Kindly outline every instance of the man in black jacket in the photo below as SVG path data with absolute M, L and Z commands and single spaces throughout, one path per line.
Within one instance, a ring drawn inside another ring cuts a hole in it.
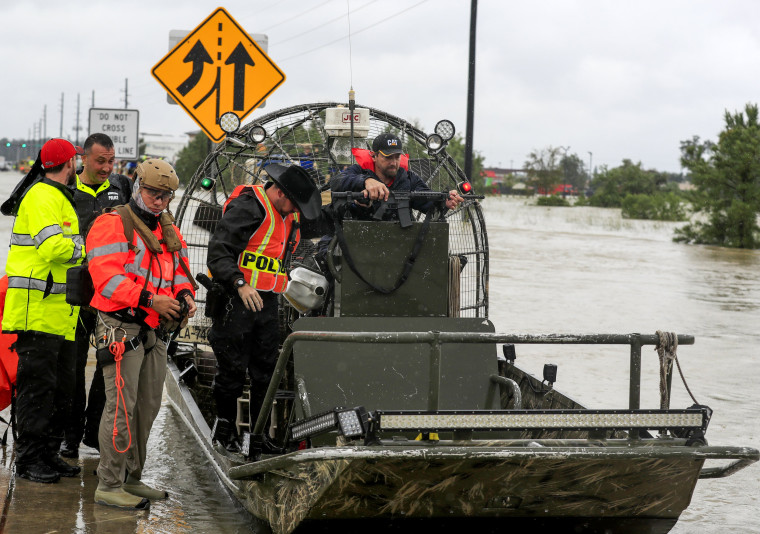
M 132 182 L 125 176 L 112 173 L 115 161 L 115 148 L 112 140 L 108 135 L 101 133 L 91 134 L 84 142 L 82 159 L 83 167 L 77 177 L 75 187 L 72 187 L 81 234 L 86 238 L 90 225 L 103 210 L 128 203 L 132 193 Z M 98 428 L 105 401 L 105 394 L 102 369 L 97 365 L 92 379 L 88 398 L 86 394 L 85 371 L 90 345 L 90 338 L 95 328 L 95 314 L 82 307 L 76 331 L 76 363 L 74 395 L 70 418 L 65 425 L 65 440 L 62 444 L 61 456 L 76 459 L 80 442 L 97 449 L 98 445 Z
M 401 167 L 400 162 L 403 151 L 401 139 L 390 133 L 382 133 L 375 138 L 372 145 L 372 157 L 374 168 L 363 168 L 357 164 L 352 165 L 343 171 L 340 177 L 332 187 L 332 191 L 339 192 L 347 191 L 364 192 L 364 197 L 370 200 L 388 200 L 389 191 L 431 191 L 426 183 L 414 172 Z M 449 209 L 454 209 L 463 200 L 456 190 L 451 190 L 445 206 Z M 419 211 L 426 211 L 433 204 L 429 201 L 416 199 L 411 202 L 411 207 Z

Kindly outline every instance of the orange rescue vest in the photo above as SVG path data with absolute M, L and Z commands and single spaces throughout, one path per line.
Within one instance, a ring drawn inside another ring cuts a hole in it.
M 249 191 L 255 195 L 265 214 L 264 219 L 249 239 L 246 247 L 238 257 L 238 267 L 243 275 L 246 282 L 257 290 L 281 293 L 286 289 L 288 280 L 283 259 L 285 255 L 288 242 L 294 223 L 298 223 L 299 217 L 296 212 L 283 218 L 270 202 L 262 185 L 243 185 L 235 188 L 225 203 L 223 208 L 225 212 L 229 202 L 243 193 Z M 294 238 L 293 252 L 297 246 L 300 239 L 300 230 L 296 226 Z

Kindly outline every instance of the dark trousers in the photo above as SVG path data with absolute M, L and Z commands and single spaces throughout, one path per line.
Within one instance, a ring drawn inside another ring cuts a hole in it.
M 81 310 L 77 325 L 75 345 L 76 357 L 73 398 L 70 416 L 65 425 L 65 439 L 68 444 L 78 446 L 84 435 L 88 436 L 88 442 L 97 444 L 99 425 L 105 403 L 105 392 L 102 368 L 97 364 L 90 386 L 89 397 L 86 391 L 86 380 L 85 373 L 90 347 L 90 337 L 94 332 L 97 318 L 96 314 L 86 310 Z
M 18 435 L 15 444 L 18 465 L 27 465 L 58 454 L 63 435 L 64 422 L 68 418 L 71 408 L 74 379 L 75 357 L 74 342 L 66 341 L 63 337 L 35 332 L 21 332 L 15 347 L 19 357 L 17 380 L 17 390 L 16 411 Z
M 249 409 L 252 430 L 257 418 L 273 373 L 279 352 L 278 294 L 270 292 L 260 292 L 263 302 L 263 309 L 257 313 L 246 310 L 241 300 L 237 296 L 232 299 L 232 309 L 213 319 L 213 323 L 209 333 L 209 342 L 217 359 L 217 370 L 214 382 L 214 396 L 218 417 L 226 419 L 234 423 L 237 411 L 237 399 L 243 392 L 247 372 L 251 380 Z

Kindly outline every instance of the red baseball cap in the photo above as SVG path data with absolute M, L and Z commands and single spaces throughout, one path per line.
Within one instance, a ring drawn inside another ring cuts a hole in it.
M 62 164 L 69 160 L 76 155 L 81 155 L 85 153 L 82 148 L 74 145 L 67 140 L 60 138 L 54 138 L 45 143 L 41 149 L 40 156 L 43 168 L 49 169 Z

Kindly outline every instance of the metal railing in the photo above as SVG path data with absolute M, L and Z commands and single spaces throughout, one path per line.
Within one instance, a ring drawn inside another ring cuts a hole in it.
M 517 334 L 427 331 L 429 332 L 345 332 L 323 331 L 298 331 L 289 335 L 283 345 L 270 383 L 253 431 L 253 435 L 262 435 L 267 418 L 268 408 L 272 403 L 278 387 L 281 381 L 296 342 L 301 341 L 401 344 L 426 343 L 430 345 L 431 363 L 433 369 L 440 368 L 442 346 L 450 343 L 495 344 L 573 344 L 596 345 L 630 345 L 629 410 L 640 409 L 641 378 L 641 347 L 648 345 L 657 346 L 660 338 L 655 334 L 649 335 L 636 333 L 628 334 Z M 677 335 L 678 345 L 694 345 L 694 335 Z

